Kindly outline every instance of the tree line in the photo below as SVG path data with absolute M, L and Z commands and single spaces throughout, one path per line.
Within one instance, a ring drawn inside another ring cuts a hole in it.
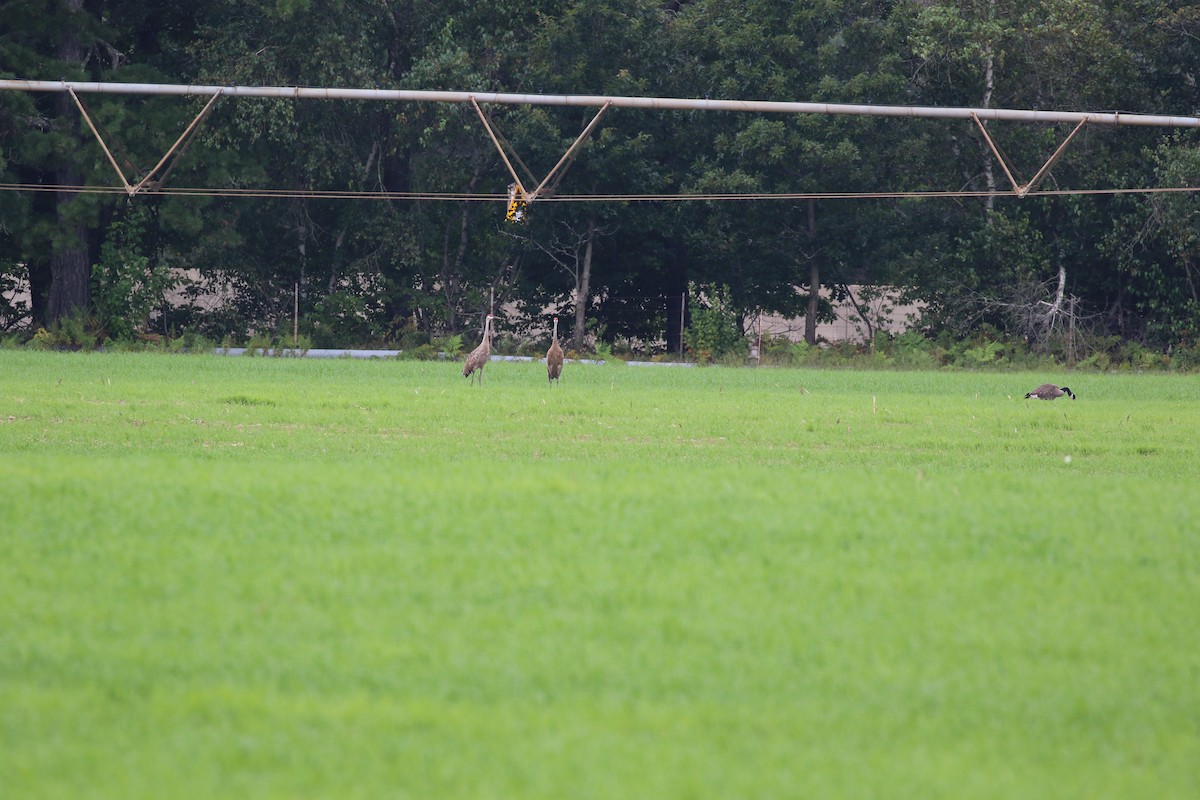
M 34 329 L 81 318 L 114 338 L 155 328 L 237 338 L 298 323 L 316 344 L 395 342 L 407 333 L 477 332 L 484 312 L 504 306 L 532 316 L 557 308 L 576 348 L 586 336 L 679 346 L 686 299 L 719 297 L 738 323 L 759 311 L 807 318 L 810 327 L 851 284 L 890 286 L 926 303 L 923 331 L 965 337 L 984 329 L 1049 348 L 1066 332 L 1132 340 L 1162 350 L 1200 343 L 1200 198 L 1188 191 L 1007 196 L 1006 164 L 1028 179 L 1072 130 L 1063 125 L 896 118 L 609 109 L 557 187 L 562 195 L 796 194 L 881 193 L 881 198 L 716 201 L 534 202 L 523 225 L 506 222 L 504 204 L 423 199 L 326 199 L 321 191 L 498 194 L 511 178 L 472 106 L 453 104 L 234 98 L 218 100 L 163 182 L 168 186 L 290 191 L 285 196 L 123 194 L 38 190 L 42 187 L 114 186 L 116 173 L 69 94 L 8 91 L 0 100 L 0 329 Z M 679 97 L 1196 115 L 1200 5 L 1156 0 L 805 1 L 729 0 L 197 0 L 184 4 L 131 0 L 7 0 L 0 8 L 0 77 L 219 85 L 261 85 Z M 1085 125 L 1041 184 L 1041 190 L 1191 187 L 1200 175 L 1200 148 L 1194 131 Z M 86 94 L 86 111 L 131 176 L 146 173 L 199 112 L 208 98 Z M 496 106 L 485 112 L 533 173 L 547 173 L 596 112 L 595 108 Z M 950 197 L 895 196 L 940 191 L 975 193 Z M 17 286 L 30 288 L 30 307 L 21 307 Z M 197 302 L 215 290 L 221 304 Z M 163 305 L 169 288 L 181 302 Z

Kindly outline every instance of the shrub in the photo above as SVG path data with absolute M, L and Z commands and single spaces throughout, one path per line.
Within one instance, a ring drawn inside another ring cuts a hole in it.
M 424 343 L 400 351 L 398 358 L 402 360 L 421 360 L 423 361 L 436 360 L 440 357 L 440 353 L 432 343 Z
M 709 363 L 721 359 L 745 347 L 745 339 L 738 333 L 737 316 L 731 306 L 729 287 L 724 285 L 703 287 L 689 282 L 689 323 L 685 328 L 683 336 L 685 345 L 698 361 Z
M 602 361 L 607 365 L 615 364 L 619 361 L 611 346 L 603 341 L 597 340 L 595 343 L 595 358 Z
M 457 359 L 461 357 L 464 349 L 463 338 L 461 334 L 455 334 L 440 340 L 436 342 L 438 349 L 451 359 Z
M 175 282 L 166 266 L 146 254 L 143 241 L 148 212 L 144 206 L 129 205 L 110 225 L 107 237 L 101 248 L 100 259 L 92 268 L 91 289 L 99 327 L 112 339 L 124 341 L 134 338 L 134 334 L 145 327 L 152 311 L 163 304 L 165 293 Z
M 405 326 L 400 330 L 398 344 L 399 349 L 407 351 L 423 346 L 431 344 L 432 338 L 428 332 L 418 329 L 412 319 L 409 319 Z
M 177 336 L 172 337 L 167 341 L 167 346 L 170 351 L 176 353 L 187 353 L 198 354 L 211 352 L 217 345 L 194 329 L 187 329 Z
M 1173 367 L 1182 371 L 1195 371 L 1200 370 L 1200 341 L 1187 346 L 1181 346 L 1175 349 L 1172 357 Z
M 366 298 L 346 292 L 334 292 L 321 299 L 304 319 L 304 328 L 317 347 L 344 347 L 359 346 L 378 340 L 381 336 L 381 328 L 373 317 Z
M 251 357 L 262 355 L 264 356 L 269 355 L 272 343 L 272 336 L 265 334 L 254 334 L 246 344 L 243 355 Z
M 1106 351 L 1100 350 L 1093 353 L 1076 364 L 1075 369 L 1082 371 L 1105 371 L 1111 366 L 1111 357 Z
M 923 335 L 915 331 L 907 331 L 894 338 L 890 344 L 890 360 L 893 366 L 903 369 L 931 369 L 940 365 L 940 360 L 934 353 L 935 345 Z
M 48 329 L 43 327 L 38 329 L 30 341 L 29 346 L 35 349 L 90 350 L 96 349 L 103 338 L 96 332 L 96 323 L 94 319 L 82 314 L 78 314 L 62 318 Z

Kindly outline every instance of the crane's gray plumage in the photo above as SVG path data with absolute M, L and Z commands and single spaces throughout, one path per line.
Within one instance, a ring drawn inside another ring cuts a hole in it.
M 1025 399 L 1034 398 L 1045 400 L 1053 400 L 1064 395 L 1069 396 L 1073 401 L 1076 395 L 1066 386 L 1061 387 L 1051 384 L 1043 384 L 1025 395 Z
M 548 381 L 552 384 L 560 379 L 564 362 L 564 354 L 562 349 L 559 344 L 557 337 L 558 317 L 555 315 L 552 339 L 552 343 L 546 355 L 546 361 L 548 377 Z
M 478 380 L 482 385 L 483 369 L 490 357 L 490 339 L 491 333 L 490 328 L 493 315 L 489 314 L 486 318 L 482 343 L 468 355 L 464 364 L 463 373 L 464 378 L 470 376 L 473 385 L 475 381 L 475 373 L 478 373 Z

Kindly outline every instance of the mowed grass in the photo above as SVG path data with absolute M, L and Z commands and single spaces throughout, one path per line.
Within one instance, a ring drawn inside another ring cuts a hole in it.
M 541 364 L 492 363 L 481 388 L 466 385 L 458 364 L 0 351 L 0 794 L 6 797 L 719 798 L 1192 798 L 1200 789 L 1200 377 L 646 368 L 568 364 L 562 386 L 548 388 Z M 1068 382 L 1079 400 L 1023 401 L 1023 393 L 1042 381 Z

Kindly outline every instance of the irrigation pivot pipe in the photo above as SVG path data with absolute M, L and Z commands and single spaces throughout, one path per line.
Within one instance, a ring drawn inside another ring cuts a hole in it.
M 1078 124 L 1085 121 L 1094 125 L 1200 128 L 1200 117 L 1109 112 L 1077 112 L 987 108 L 970 108 L 682 98 L 537 94 L 316 87 L 231 86 L 3 79 L 0 83 L 0 91 L 55 92 L 199 96 L 364 100 L 407 102 L 470 103 L 472 98 L 479 103 L 519 105 L 616 107 L 664 110 L 685 110 L 873 116 L 919 118 L 964 119 Z

